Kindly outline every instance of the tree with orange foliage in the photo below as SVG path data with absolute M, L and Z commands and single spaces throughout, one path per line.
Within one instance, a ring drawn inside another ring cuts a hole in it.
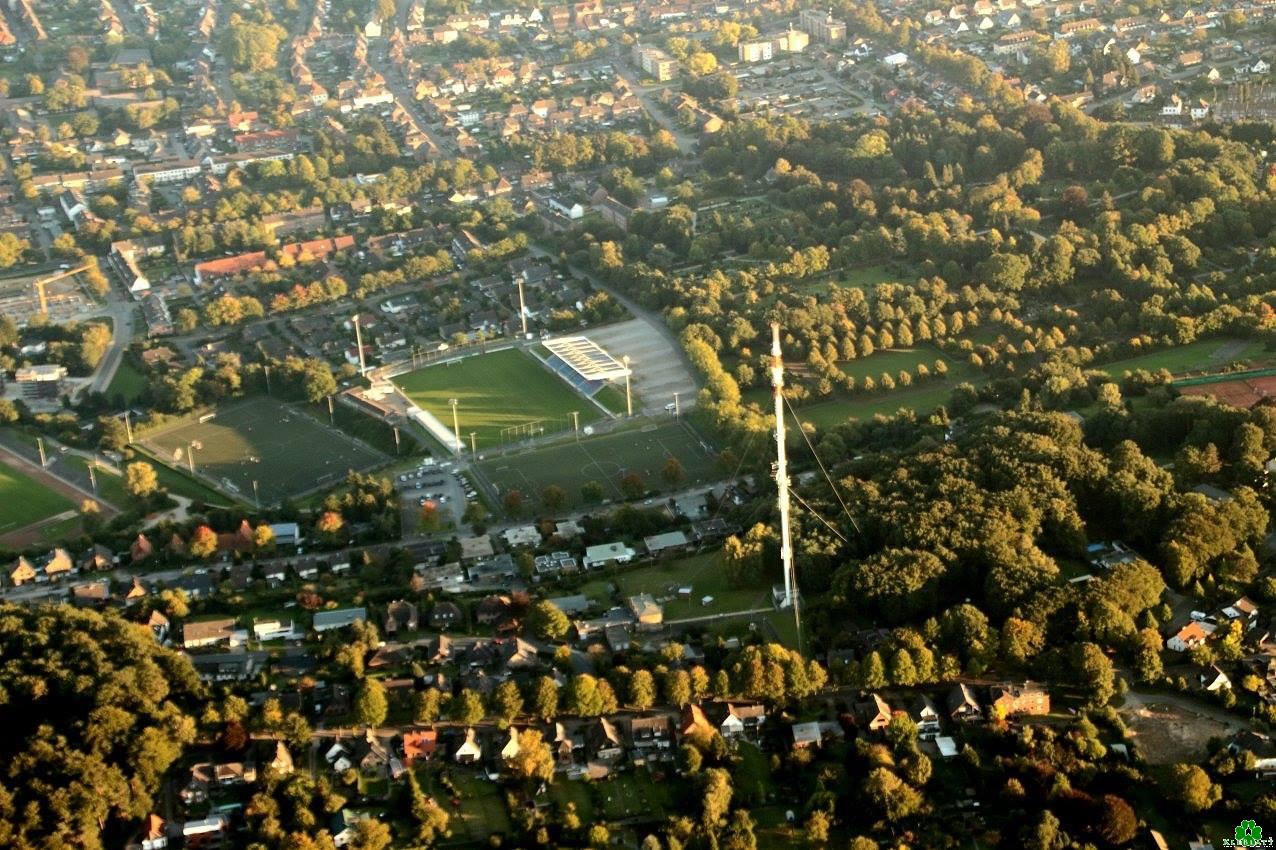
M 191 555 L 200 558 L 209 558 L 217 551 L 218 541 L 216 533 L 209 527 L 201 524 L 195 531 L 188 548 Z

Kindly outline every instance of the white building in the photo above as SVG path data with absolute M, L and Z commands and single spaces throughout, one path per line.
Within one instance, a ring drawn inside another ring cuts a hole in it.
M 287 640 L 295 639 L 299 637 L 295 630 L 293 620 L 285 622 L 278 619 L 255 621 L 252 627 L 254 638 L 260 641 Z
M 584 559 L 584 565 L 586 569 L 600 568 L 611 565 L 630 563 L 636 552 L 621 542 L 602 544 L 587 547 Z
M 506 544 L 510 547 L 534 547 L 539 545 L 541 541 L 541 535 L 536 526 L 530 524 L 507 529 L 503 534 Z

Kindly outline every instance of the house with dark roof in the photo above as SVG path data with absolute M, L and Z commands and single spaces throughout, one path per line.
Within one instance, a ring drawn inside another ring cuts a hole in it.
M 189 656 L 192 664 L 201 680 L 209 683 L 218 682 L 244 681 L 256 674 L 268 656 L 264 653 L 249 652 L 221 653 L 193 655 Z
M 435 604 L 429 615 L 429 626 L 434 629 L 443 630 L 464 624 L 464 615 L 457 604 L 447 600 L 443 600 Z
M 940 716 L 938 708 L 929 696 L 922 694 L 916 697 L 910 707 L 909 715 L 917 727 L 919 740 L 930 740 L 937 736 L 940 730 Z
M 493 594 L 484 598 L 475 606 L 474 617 L 476 622 L 483 625 L 498 624 L 511 616 L 511 599 L 508 595 L 500 594 Z
M 860 704 L 859 709 L 864 728 L 870 731 L 877 732 L 884 731 L 889 725 L 893 717 L 893 713 L 891 707 L 879 694 L 873 693 L 866 702 Z
M 626 727 L 628 744 L 635 751 L 635 758 L 652 756 L 671 752 L 674 743 L 673 732 L 673 715 L 664 712 L 640 716 L 633 716 L 627 719 Z
M 607 763 L 613 763 L 621 758 L 625 752 L 622 738 L 615 724 L 607 718 L 599 717 L 588 721 L 584 731 L 584 736 L 586 749 L 591 759 Z
M 544 739 L 550 743 L 555 757 L 556 769 L 567 771 L 570 778 L 579 773 L 580 765 L 584 763 L 585 745 L 582 722 L 574 720 L 561 720 L 554 723 L 544 733 Z
M 964 722 L 982 719 L 982 709 L 971 688 L 966 683 L 958 683 L 949 691 L 946 701 L 946 705 L 949 718 L 954 721 Z
M 466 729 L 464 739 L 454 752 L 453 759 L 459 764 L 473 764 L 481 761 L 483 750 L 478 738 L 476 731 L 472 726 Z
M 416 631 L 419 625 L 418 609 L 414 603 L 406 600 L 397 600 L 387 603 L 384 630 L 386 634 L 393 634 L 402 631 Z

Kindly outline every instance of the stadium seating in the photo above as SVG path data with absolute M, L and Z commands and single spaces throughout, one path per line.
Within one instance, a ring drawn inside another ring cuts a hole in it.
M 555 372 L 577 390 L 588 397 L 593 397 L 606 385 L 606 381 L 592 381 L 584 379 L 567 363 L 557 355 L 550 355 L 546 361 Z

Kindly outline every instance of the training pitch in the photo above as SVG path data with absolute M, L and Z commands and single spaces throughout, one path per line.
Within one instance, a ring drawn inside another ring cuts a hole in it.
M 502 493 L 515 488 L 534 500 L 546 486 L 553 484 L 565 489 L 571 506 L 584 505 L 581 487 L 591 481 L 603 486 L 605 500 L 620 500 L 624 498 L 619 486 L 621 475 L 636 471 L 650 490 L 680 490 L 715 479 L 715 458 L 692 432 L 678 421 L 661 425 L 652 425 L 605 435 L 582 438 L 517 454 L 491 459 L 478 464 L 480 471 Z M 669 484 L 660 476 L 669 457 L 678 458 L 686 477 L 678 484 Z
M 458 399 L 457 412 L 462 440 L 469 448 L 469 435 L 473 431 L 479 452 L 536 436 L 569 430 L 573 427 L 571 411 L 579 411 L 579 423 L 582 428 L 602 418 L 603 414 L 592 402 L 578 394 L 564 381 L 520 349 L 509 349 L 433 365 L 396 377 L 393 382 L 413 403 L 432 414 L 450 431 L 454 428 L 450 399 Z
M 270 503 L 338 483 L 351 470 L 363 471 L 380 465 L 387 457 L 301 409 L 269 398 L 256 398 L 219 409 L 214 418 L 204 422 L 192 422 L 146 436 L 142 443 L 159 458 L 172 466 L 187 467 L 186 449 L 194 443 L 193 456 L 196 473 L 233 495 L 246 500 L 253 499 L 252 481 L 257 480 L 261 501 Z
M 0 534 L 7 534 L 76 507 L 69 499 L 42 484 L 19 470 L 0 461 Z

